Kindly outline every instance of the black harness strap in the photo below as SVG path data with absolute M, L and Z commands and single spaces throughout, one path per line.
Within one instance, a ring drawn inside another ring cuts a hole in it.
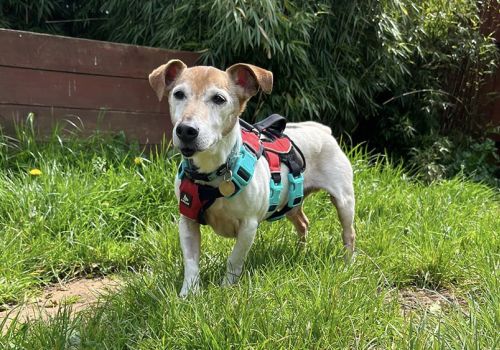
M 293 207 L 286 206 L 280 210 L 275 212 L 270 216 L 265 220 L 271 221 L 274 219 L 279 217 L 280 218 L 293 208 Z
M 212 180 L 209 175 L 211 174 L 209 174 L 199 173 L 196 168 L 192 165 L 193 168 L 188 168 L 187 166 L 184 170 L 190 179 L 195 180 L 209 182 Z M 227 170 L 227 164 L 223 164 L 214 172 L 216 176 L 221 176 L 225 174 Z
M 268 117 L 258 122 L 253 125 L 260 133 L 270 133 L 277 137 L 282 137 L 284 131 L 286 127 L 287 119 L 282 116 L 278 114 L 273 114 Z
M 201 201 L 207 201 L 203 205 L 199 213 L 198 218 L 198 222 L 203 225 L 206 225 L 205 213 L 208 208 L 214 203 L 217 198 L 224 197 L 221 193 L 218 188 L 200 184 L 198 187 L 198 193 Z

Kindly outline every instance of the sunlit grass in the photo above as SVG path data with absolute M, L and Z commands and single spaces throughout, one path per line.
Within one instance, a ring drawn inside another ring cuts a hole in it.
M 0 228 L 0 304 L 20 302 L 46 283 L 78 275 L 105 274 L 118 271 L 125 275 L 126 285 L 119 293 L 106 299 L 102 306 L 71 318 L 70 305 L 48 322 L 31 322 L 23 326 L 15 322 L 0 335 L 0 349 L 61 349 L 71 347 L 88 349 L 253 348 L 379 348 L 450 348 L 494 348 L 498 346 L 497 332 L 500 318 L 498 274 L 499 256 L 498 232 L 500 207 L 497 190 L 461 179 L 455 179 L 424 185 L 410 179 L 401 168 L 382 157 L 371 157 L 360 148 L 353 149 L 349 155 L 354 167 L 357 204 L 358 255 L 350 267 L 343 264 L 339 222 L 325 195 L 319 194 L 306 201 L 305 210 L 311 222 L 308 246 L 300 250 L 292 226 L 284 221 L 262 224 L 248 259 L 241 282 L 235 288 L 220 288 L 225 262 L 233 242 L 216 236 L 207 228 L 203 229 L 201 276 L 203 288 L 200 295 L 186 300 L 176 297 L 182 282 L 182 262 L 177 236 L 177 211 L 172 185 L 178 159 L 170 157 L 167 146 L 151 153 L 126 145 L 121 138 L 96 136 L 83 141 L 65 140 L 55 137 L 47 143 L 37 143 L 28 136 L 23 140 L 0 139 Z M 422 288 L 453 293 L 465 301 L 463 305 L 444 305 L 438 313 L 424 308 L 403 314 L 396 292 L 407 288 Z M 29 175 L 31 169 L 40 169 L 39 176 Z

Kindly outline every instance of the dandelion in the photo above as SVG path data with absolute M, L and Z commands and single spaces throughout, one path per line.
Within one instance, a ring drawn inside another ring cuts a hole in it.
M 140 157 L 135 157 L 134 159 L 134 163 L 137 165 L 141 165 L 143 163 L 143 159 Z
M 438 315 L 442 313 L 442 308 L 440 302 L 434 302 L 429 308 L 429 312 L 435 315 Z
M 29 174 L 33 176 L 40 176 L 42 173 L 43 172 L 39 169 L 36 168 L 29 170 Z

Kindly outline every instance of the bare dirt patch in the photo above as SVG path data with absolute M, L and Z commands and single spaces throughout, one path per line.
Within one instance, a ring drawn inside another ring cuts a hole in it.
M 433 290 L 422 288 L 406 288 L 408 289 L 398 290 L 397 299 L 401 307 L 401 311 L 405 316 L 412 312 L 425 311 L 435 314 L 439 314 L 446 311 L 446 309 L 453 308 L 457 308 L 461 310 L 465 313 L 467 313 L 467 301 L 449 290 L 444 289 L 440 290 Z
M 17 305 L 10 307 L 0 312 L 0 325 L 5 321 L 4 331 L 16 316 L 19 323 L 34 319 L 46 319 L 51 316 L 56 314 L 61 306 L 70 305 L 73 311 L 78 312 L 96 303 L 99 296 L 116 291 L 120 285 L 120 280 L 115 277 L 104 277 L 96 279 L 81 279 L 75 280 L 62 284 L 54 284 L 44 289 L 41 295 L 21 305 Z

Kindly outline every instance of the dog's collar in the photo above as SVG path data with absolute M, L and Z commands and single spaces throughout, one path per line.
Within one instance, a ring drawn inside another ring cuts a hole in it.
M 240 154 L 240 150 L 242 146 L 241 141 L 238 139 L 232 149 L 228 157 L 224 163 L 218 168 L 214 171 L 210 173 L 202 173 L 198 172 L 198 168 L 194 164 L 191 159 L 184 158 L 181 164 L 180 172 L 183 172 L 186 177 L 194 181 L 210 182 L 216 179 L 225 175 L 231 170 L 233 169 L 235 165 Z

